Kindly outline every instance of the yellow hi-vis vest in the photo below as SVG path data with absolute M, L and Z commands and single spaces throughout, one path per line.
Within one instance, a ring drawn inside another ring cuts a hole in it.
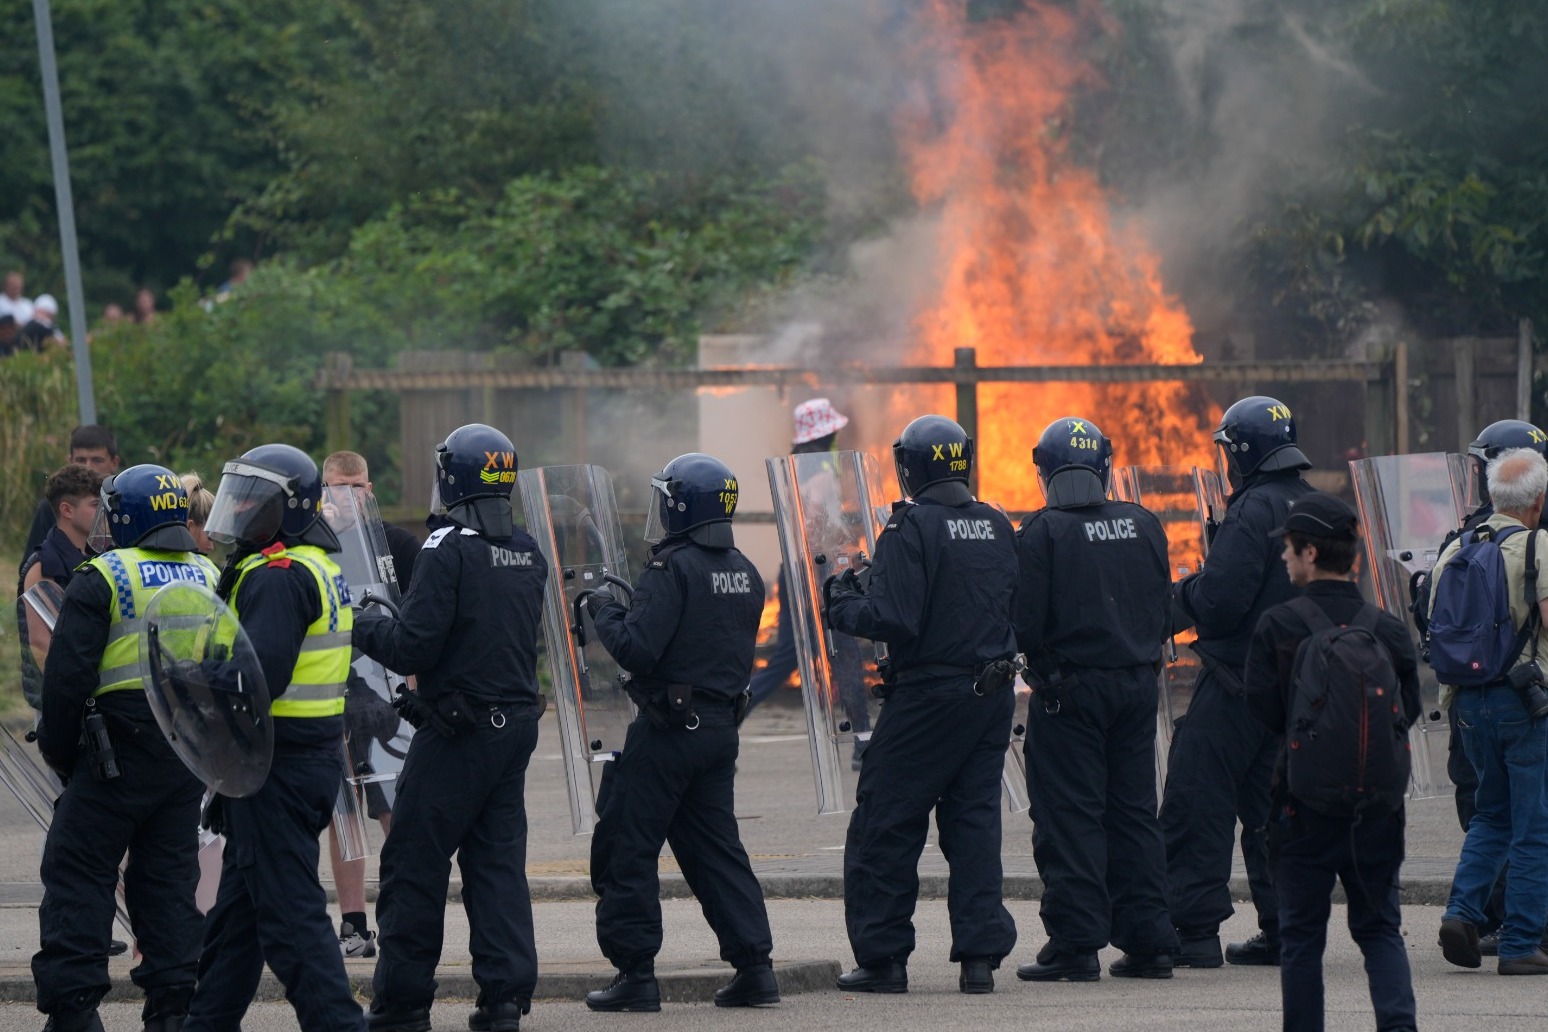
M 343 715 L 345 705 L 344 695 L 352 657 L 351 638 L 353 618 L 347 584 L 341 570 L 322 549 L 307 544 L 291 548 L 278 545 L 249 557 L 239 563 L 237 580 L 230 597 L 234 612 L 243 580 L 256 568 L 296 562 L 309 571 L 318 584 L 323 613 L 308 626 L 288 689 L 270 705 L 274 717 L 319 718 Z
M 152 598 L 162 587 L 183 582 L 199 583 L 213 590 L 219 579 L 219 572 L 212 562 L 197 553 L 121 547 L 94 557 L 85 564 L 99 571 L 112 589 L 109 638 L 99 665 L 99 681 L 94 696 L 125 689 L 144 689 L 143 679 L 149 673 L 140 663 L 140 641 L 143 635 L 145 611 Z

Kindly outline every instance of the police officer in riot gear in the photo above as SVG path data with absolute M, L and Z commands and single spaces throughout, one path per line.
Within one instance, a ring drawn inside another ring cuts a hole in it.
M 628 606 L 603 594 L 589 594 L 586 603 L 600 643 L 632 677 L 630 692 L 641 712 L 629 727 L 621 755 L 611 764 L 598 799 L 598 820 L 592 842 L 591 873 L 597 895 L 597 939 L 603 953 L 619 971 L 610 986 L 587 994 L 586 1006 L 595 1011 L 658 1011 L 661 1003 L 653 965 L 662 940 L 657 863 L 663 843 L 668 843 L 719 942 L 721 958 L 736 967 L 736 977 L 714 995 L 717 1007 L 777 1004 L 780 998 L 771 962 L 772 938 L 761 889 L 741 843 L 734 813 L 733 788 L 739 744 L 737 726 L 745 710 L 756 636 L 764 602 L 764 585 L 754 566 L 735 548 L 731 522 L 740 492 L 735 474 L 708 454 L 691 453 L 677 457 L 654 477 L 646 538 L 654 546 Z
M 343 697 L 350 666 L 353 614 L 343 574 L 327 553 L 339 551 L 338 540 L 320 515 L 321 479 L 314 460 L 290 445 L 272 444 L 256 447 L 226 465 L 205 530 L 213 540 L 234 546 L 218 590 L 239 619 L 259 659 L 272 700 L 274 755 L 267 781 L 253 796 L 237 799 L 217 797 L 208 819 L 227 836 L 218 895 L 206 918 L 198 983 L 184 1032 L 226 1032 L 239 1026 L 266 963 L 284 986 L 304 1032 L 363 1030 L 364 1018 L 347 979 L 318 875 L 319 835 L 331 820 L 342 774 Z
M 220 575 L 212 563 L 197 554 L 187 526 L 187 496 L 177 475 L 158 465 L 137 465 L 104 480 L 91 545 L 104 551 L 81 566 L 67 587 L 44 672 L 38 744 L 44 758 L 66 782 L 45 841 L 41 872 L 45 895 L 38 911 L 41 947 L 32 960 L 39 1009 L 49 1015 L 46 1028 L 59 1032 L 103 1029 L 96 1007 L 110 986 L 107 964 L 119 863 L 130 852 L 124 876 L 125 898 L 141 958 L 130 978 L 147 993 L 142 1016 L 146 1030 L 176 1032 L 193 994 L 199 950 L 200 915 L 196 907 L 199 805 L 204 787 L 180 761 L 157 727 L 145 697 L 139 647 L 145 608 L 161 586 L 190 580 L 213 587 Z M 112 755 L 102 754 L 96 734 L 83 741 L 83 719 L 104 726 Z
M 917 863 L 926 839 L 930 812 L 935 809 L 941 850 L 950 865 L 951 962 L 961 964 L 960 989 L 968 994 L 993 992 L 993 971 L 1015 945 L 1015 925 L 1002 900 L 1000 775 L 1011 731 L 1015 642 L 1009 611 L 1016 585 L 1016 548 L 1011 525 L 1001 511 L 974 499 L 968 488 L 974 444 L 958 423 L 929 414 L 911 422 L 892 446 L 900 485 L 908 500 L 895 504 L 864 586 L 853 570 L 828 582 L 828 620 L 840 632 L 888 644 L 885 701 L 862 766 L 845 848 L 845 923 L 858 968 L 837 979 L 840 990 L 893 993 L 907 991 L 907 963 L 916 943 L 911 917 L 917 900 Z
M 1270 783 L 1279 740 L 1253 717 L 1244 700 L 1242 676 L 1252 632 L 1264 611 L 1296 595 L 1280 559 L 1281 541 L 1270 532 L 1282 526 L 1291 502 L 1312 490 L 1299 475 L 1311 465 L 1297 445 L 1295 421 L 1288 407 L 1274 398 L 1253 395 L 1228 407 L 1213 438 L 1224 451 L 1233 490 L 1202 570 L 1177 583 L 1173 593 L 1175 630 L 1193 624 L 1199 636 L 1195 646 L 1204 666 L 1185 717 L 1178 724 L 1172 744 L 1160 817 L 1167 848 L 1170 914 L 1182 941 L 1173 961 L 1179 966 L 1219 967 L 1222 960 L 1217 928 L 1234 912 L 1229 887 L 1232 841 L 1237 820 L 1243 824 L 1242 849 L 1261 932 L 1245 943 L 1230 945 L 1225 958 L 1236 964 L 1278 964 L 1278 907 L 1269 878 L 1266 834 Z
M 1117 977 L 1170 978 L 1177 939 L 1166 909 L 1166 853 L 1157 816 L 1154 760 L 1159 662 L 1169 631 L 1170 578 L 1166 536 L 1157 517 L 1141 505 L 1109 499 L 1112 445 L 1091 420 L 1069 416 L 1052 422 L 1040 437 L 1033 455 L 1048 506 L 1028 516 L 1018 533 L 1019 582 L 1014 613 L 1017 642 L 1027 658 L 1026 678 L 1033 689 L 1024 744 L 1035 862 L 1045 887 L 1039 908 L 1049 939 L 1033 964 L 1018 967 L 1018 977 L 1031 981 L 1094 981 L 1101 976 L 1096 952 L 1112 941 L 1126 954 L 1109 969 Z
M 401 695 L 400 709 L 420 730 L 414 735 L 398 781 L 392 830 L 381 853 L 381 879 L 377 910 L 381 953 L 377 963 L 368 1026 L 374 1032 L 428 1032 L 443 936 L 444 911 L 452 854 L 458 854 L 470 924 L 474 975 L 481 991 L 468 1026 L 476 1032 L 517 1032 L 538 976 L 531 906 L 525 872 L 526 845 L 525 778 L 543 708 L 534 666 L 548 568 L 531 536 L 514 527 L 510 498 L 518 468 L 516 451 L 508 436 L 488 425 L 470 424 L 453 431 L 437 449 L 435 493 L 448 524 L 430 535 L 415 562 L 415 573 L 397 619 L 370 607 L 356 621 L 353 644 L 393 671 L 418 677 L 417 691 Z

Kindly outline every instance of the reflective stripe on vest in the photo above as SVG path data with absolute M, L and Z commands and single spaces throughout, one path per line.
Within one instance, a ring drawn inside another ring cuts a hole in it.
M 319 588 L 323 612 L 307 629 L 288 688 L 271 705 L 271 715 L 278 717 L 322 718 L 341 715 L 344 711 L 344 693 L 352 659 L 351 638 L 353 616 L 342 571 L 321 549 L 306 544 L 288 549 L 282 547 L 248 557 L 238 566 L 238 577 L 231 596 L 234 603 L 238 598 L 242 582 L 252 570 L 288 559 L 301 565 L 311 573 Z
M 144 627 L 144 612 L 152 597 L 166 584 L 187 581 L 201 583 L 213 589 L 219 578 L 219 571 L 208 559 L 195 553 L 156 551 L 134 548 L 113 549 L 89 560 L 86 564 L 96 569 L 112 588 L 108 641 L 99 664 L 99 680 L 94 695 L 128 689 L 142 689 L 148 672 L 140 661 L 140 642 Z M 197 574 L 171 573 L 170 567 L 189 568 Z M 154 574 L 151 585 L 146 583 L 146 573 Z

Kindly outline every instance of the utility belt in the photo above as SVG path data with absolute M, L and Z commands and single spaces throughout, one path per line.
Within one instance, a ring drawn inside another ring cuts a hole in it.
M 746 688 L 728 699 L 701 693 L 696 696 L 693 685 L 635 677 L 629 681 L 626 690 L 640 712 L 658 730 L 696 730 L 701 724 L 700 707 L 713 723 L 721 723 L 720 712 L 729 713 L 733 724 L 740 727 L 750 706 L 750 693 Z
M 873 694 L 884 699 L 895 689 L 924 683 L 966 678 L 972 679 L 974 694 L 982 697 L 990 695 L 1012 684 L 1017 673 L 1021 668 L 1018 657 L 1013 656 L 980 663 L 972 666 L 947 664 L 922 664 L 900 671 L 887 670 L 882 683 L 873 688 Z
M 427 700 L 400 684 L 398 699 L 394 704 L 401 716 L 417 729 L 428 725 L 443 736 L 449 738 L 470 735 L 485 727 L 501 729 L 512 719 L 538 719 L 546 709 L 546 697 L 539 696 L 535 704 L 524 702 L 496 702 L 472 699 L 460 691 L 447 691 Z

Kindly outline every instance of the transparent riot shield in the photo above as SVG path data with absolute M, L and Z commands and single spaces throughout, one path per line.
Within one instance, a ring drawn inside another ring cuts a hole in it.
M 532 468 L 518 474 L 527 529 L 537 541 L 550 569 L 544 606 L 544 628 L 575 834 L 588 834 L 596 823 L 595 800 L 605 763 L 620 751 L 636 711 L 625 689 L 627 676 L 596 639 L 589 617 L 575 604 L 580 593 L 610 586 L 615 594 L 627 594 L 626 558 L 610 474 L 597 465 Z
M 41 703 L 42 671 L 65 590 L 54 581 L 45 579 L 35 585 L 18 598 L 15 608 L 19 642 L 22 686 L 25 699 L 33 709 L 40 709 Z
M 1418 641 L 1409 610 L 1413 578 L 1434 568 L 1443 538 L 1462 523 L 1467 510 L 1470 477 L 1466 458 L 1436 452 L 1352 460 L 1350 466 L 1376 603 L 1405 624 Z M 1449 795 L 1454 790 L 1447 773 L 1448 722 L 1439 709 L 1439 685 L 1427 665 L 1420 664 L 1421 718 L 1410 731 L 1413 775 L 1411 793 L 1416 799 Z
M 857 451 L 784 456 L 766 459 L 790 598 L 779 602 L 793 607 L 791 621 L 809 729 L 819 813 L 839 813 L 851 808 L 854 797 L 853 780 L 876 719 L 878 703 L 867 687 L 879 661 L 885 659 L 885 646 L 832 631 L 821 618 L 823 585 L 828 577 L 867 566 L 881 525 L 872 486 L 880 482 L 873 460 Z
M 1218 521 L 1224 517 L 1225 500 L 1218 471 L 1195 466 L 1135 466 L 1118 468 L 1114 473 L 1113 492 L 1116 498 L 1144 506 L 1158 517 L 1167 535 L 1171 570 L 1175 582 L 1196 572 L 1204 565 Z M 1170 746 L 1177 722 L 1185 715 L 1203 666 L 1195 652 L 1186 647 L 1196 639 L 1191 629 L 1176 636 L 1166 650 L 1158 697 L 1156 760 L 1158 800 L 1164 787 Z
M 1005 790 L 1008 810 L 1013 813 L 1022 813 L 1031 809 L 1027 783 L 1025 748 L 1028 718 L 1028 709 L 1032 699 L 1031 689 L 1018 677 L 1012 684 L 1016 696 L 1011 739 L 1007 751 L 1002 780 Z
M 51 824 L 56 802 L 64 790 L 62 781 L 40 758 L 31 743 L 36 736 L 29 731 L 26 736 L 27 744 L 17 740 L 10 729 L 0 723 L 0 784 L 12 793 L 28 816 L 46 834 Z M 65 590 L 52 580 L 43 580 L 18 598 L 15 608 L 19 632 L 24 685 L 30 669 L 36 677 L 35 688 L 41 689 L 41 676 Z M 132 940 L 133 931 L 124 903 L 124 886 L 120 875 L 115 904 L 115 918 L 126 937 Z M 37 708 L 40 694 L 28 696 L 28 702 Z
M 198 583 L 176 583 L 160 589 L 146 607 L 139 655 L 147 701 L 159 726 L 183 763 L 210 788 L 227 797 L 246 797 L 257 791 L 266 779 L 273 752 L 273 724 L 268 691 L 260 662 L 234 613 L 208 588 Z
M 352 788 L 340 795 L 353 795 L 350 805 L 360 813 L 378 820 L 391 812 L 398 774 L 401 770 L 414 730 L 391 705 L 405 679 L 358 650 L 353 651 L 345 699 L 346 776 Z M 335 556 L 356 602 L 372 599 L 396 605 L 401 594 L 384 530 L 374 497 L 362 489 L 345 486 L 324 488 L 323 513 L 340 542 L 341 551 Z M 346 840 L 346 828 L 340 827 L 341 849 Z

